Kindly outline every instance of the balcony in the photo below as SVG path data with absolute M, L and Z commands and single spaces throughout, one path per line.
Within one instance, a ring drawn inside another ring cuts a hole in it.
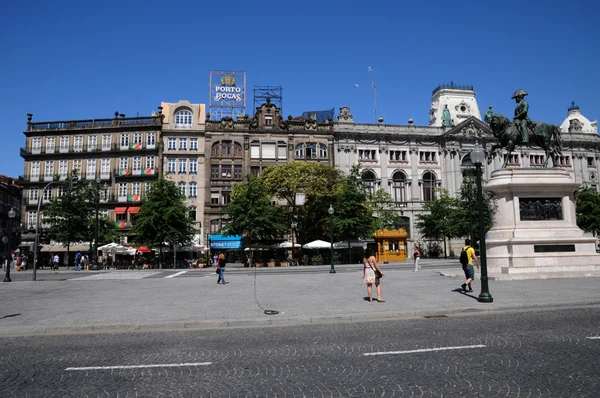
M 151 151 L 159 149 L 156 145 L 149 145 L 145 143 L 134 143 L 122 146 L 120 144 L 106 145 L 89 145 L 65 146 L 51 147 L 50 149 L 44 148 L 30 148 L 24 147 L 20 148 L 20 156 L 24 158 L 34 157 L 40 157 L 46 155 L 52 155 L 72 153 L 81 153 L 82 155 L 86 153 L 92 153 L 116 151 L 130 151 L 134 152 L 139 151 Z
M 97 119 L 62 121 L 46 122 L 32 122 L 28 123 L 28 131 L 66 130 L 81 130 L 96 129 L 133 126 L 160 126 L 162 122 L 161 118 L 158 114 L 157 116 L 122 118 Z
M 156 175 L 156 169 L 152 168 L 137 169 L 126 168 L 122 169 L 114 170 L 113 174 L 115 178 L 138 177 L 152 177 Z

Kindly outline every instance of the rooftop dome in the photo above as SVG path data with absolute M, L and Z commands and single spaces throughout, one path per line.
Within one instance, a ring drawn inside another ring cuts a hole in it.
M 561 125 L 561 132 L 566 133 L 570 132 L 575 133 L 594 134 L 598 134 L 598 121 L 590 122 L 591 121 L 581 114 L 579 106 L 572 100 L 571 105 L 568 109 L 568 115 Z

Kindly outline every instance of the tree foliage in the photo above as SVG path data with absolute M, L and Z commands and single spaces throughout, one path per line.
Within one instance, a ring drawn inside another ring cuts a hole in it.
M 417 220 L 415 224 L 420 231 L 423 237 L 432 240 L 441 240 L 455 237 L 456 232 L 453 225 L 457 204 L 456 199 L 450 197 L 447 190 L 438 188 L 436 198 L 425 203 L 423 207 L 425 213 L 416 215 Z
M 376 191 L 371 200 L 371 205 L 375 219 L 374 221 L 376 230 L 387 228 L 388 229 L 395 229 L 401 222 L 401 218 L 394 204 L 393 199 L 390 193 L 383 189 L 380 189 Z
M 349 240 L 359 238 L 366 238 L 372 236 L 376 226 L 373 217 L 373 212 L 369 204 L 360 173 L 359 167 L 355 164 L 351 169 L 350 173 L 345 179 L 335 207 L 334 229 L 341 240 Z
M 142 202 L 140 211 L 136 217 L 131 233 L 133 241 L 139 244 L 158 246 L 162 249 L 165 242 L 172 242 L 176 236 L 178 242 L 184 245 L 191 242 L 195 232 L 194 227 L 194 221 L 190 216 L 184 203 L 185 197 L 174 182 L 162 178 L 157 180 Z
M 231 197 L 231 201 L 224 207 L 223 211 L 230 216 L 231 220 L 223 229 L 223 234 L 228 235 L 240 235 L 260 239 L 270 239 L 284 233 L 287 231 L 284 211 L 278 206 L 274 206 L 271 202 L 271 198 L 263 179 L 253 176 L 248 176 L 245 181 L 234 185 Z
M 478 208 L 477 189 L 475 181 L 475 173 L 466 176 L 464 183 L 457 195 L 456 207 L 454 210 L 452 224 L 455 230 L 452 236 L 456 237 L 470 238 L 474 242 L 479 241 L 479 215 Z M 492 225 L 490 209 L 490 201 L 488 196 L 484 194 L 483 199 L 484 227 L 486 232 L 490 229 Z
M 592 234 L 597 237 L 600 232 L 600 195 L 595 187 L 585 186 L 577 190 L 575 199 L 576 209 L 576 215 L 577 225 L 584 231 Z

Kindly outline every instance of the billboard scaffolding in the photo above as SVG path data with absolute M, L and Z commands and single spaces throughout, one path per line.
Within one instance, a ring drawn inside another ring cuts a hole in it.
M 277 108 L 282 109 L 282 86 L 258 86 L 254 85 L 254 97 L 253 116 L 258 107 L 265 103 L 267 98 L 270 98 L 270 103 L 276 106 Z

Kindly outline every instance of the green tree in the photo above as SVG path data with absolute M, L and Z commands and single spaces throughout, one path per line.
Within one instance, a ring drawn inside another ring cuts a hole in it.
M 576 209 L 576 215 L 577 225 L 584 231 L 592 234 L 597 237 L 600 232 L 600 195 L 596 189 L 596 188 L 588 186 L 582 186 L 576 193 L 575 199 Z
M 375 192 L 370 202 L 375 218 L 375 230 L 387 228 L 388 229 L 395 229 L 401 222 L 401 218 L 396 209 L 391 194 L 384 189 L 380 189 Z
M 274 206 L 271 202 L 271 198 L 264 182 L 261 178 L 253 176 L 248 176 L 245 181 L 234 185 L 231 197 L 231 201 L 224 207 L 223 211 L 230 216 L 231 222 L 223 227 L 223 234 L 228 235 L 240 235 L 253 238 L 263 239 L 267 239 L 279 236 L 287 231 L 284 211 L 278 206 Z
M 93 252 L 93 244 L 96 234 L 96 211 L 99 211 L 99 204 L 101 199 L 105 193 L 101 184 L 96 181 L 88 181 L 80 185 L 83 191 L 81 194 L 85 196 L 85 201 L 87 205 L 85 211 L 88 216 L 85 241 L 90 243 L 90 252 Z M 118 240 L 119 234 L 114 222 L 105 217 L 99 215 L 98 220 L 98 239 L 99 245 L 102 243 L 107 243 Z M 94 258 L 96 258 L 97 253 L 94 253 Z
M 156 246 L 160 248 L 159 266 L 162 270 L 162 248 L 165 242 L 172 242 L 176 236 L 179 242 L 184 245 L 190 243 L 194 235 L 194 221 L 190 216 L 187 208 L 184 203 L 185 197 L 174 182 L 161 178 L 155 183 L 142 202 L 140 211 L 136 217 L 131 233 L 134 242 L 145 245 Z
M 334 224 L 334 228 L 341 240 L 348 240 L 348 248 L 350 249 L 350 241 L 353 239 L 371 237 L 375 229 L 376 225 L 373 216 L 373 212 L 369 204 L 361 177 L 359 165 L 354 165 L 349 174 L 344 180 L 341 192 L 339 196 L 335 207 Z M 351 256 L 350 250 L 348 255 Z
M 464 182 L 460 190 L 457 194 L 456 206 L 452 215 L 452 220 L 451 225 L 453 229 L 452 236 L 457 237 L 469 238 L 473 243 L 479 241 L 479 218 L 477 192 L 474 169 L 472 173 L 466 174 Z M 489 198 L 484 192 L 483 201 L 484 223 L 486 233 L 492 227 Z
M 425 213 L 416 215 L 417 220 L 415 224 L 425 239 L 438 241 L 443 240 L 444 244 L 444 254 L 446 257 L 446 239 L 450 239 L 457 236 L 453 225 L 457 206 L 457 200 L 449 196 L 448 191 L 444 189 L 439 189 L 435 198 L 425 203 L 423 207 Z

